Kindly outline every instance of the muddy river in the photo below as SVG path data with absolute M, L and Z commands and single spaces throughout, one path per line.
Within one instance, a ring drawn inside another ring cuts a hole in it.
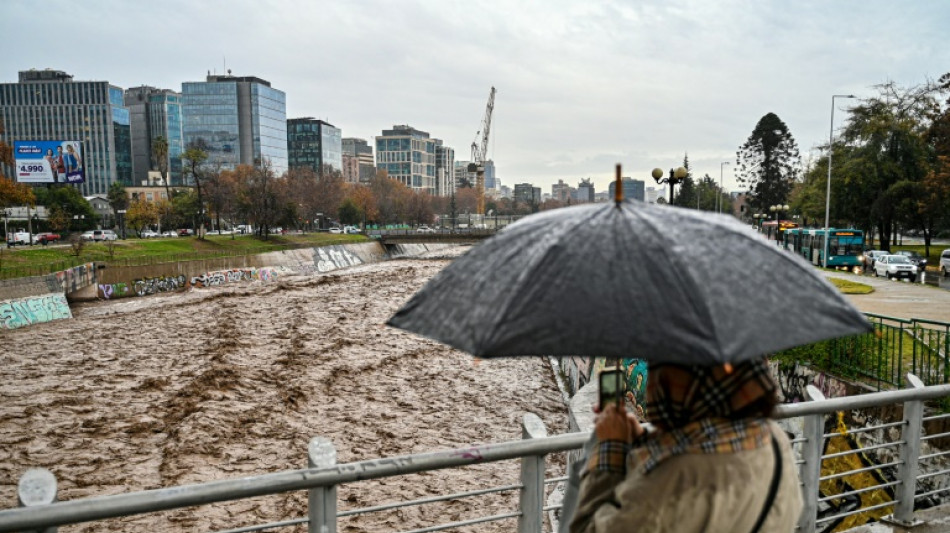
M 45 467 L 57 475 L 60 500 L 227 479 L 305 467 L 307 444 L 313 436 L 326 436 L 337 445 L 339 463 L 519 439 L 521 414 L 533 411 L 547 423 L 549 434 L 566 432 L 567 412 L 547 361 L 537 358 L 474 361 L 470 356 L 437 343 L 384 326 L 385 320 L 448 261 L 444 259 L 414 259 L 367 265 L 316 277 L 284 277 L 278 282 L 85 304 L 73 309 L 76 318 L 0 333 L 0 508 L 16 506 L 16 482 L 28 467 Z M 306 493 L 293 493 L 65 527 L 59 531 L 213 531 L 306 516 Z M 517 483 L 519 463 L 507 462 L 358 483 L 339 487 L 339 510 Z M 339 531 L 394 531 L 514 511 L 518 495 L 508 493 L 340 519 Z M 466 531 L 512 531 L 515 520 L 462 528 Z M 563 461 L 554 456 L 547 477 L 563 472 Z M 307 531 L 303 525 L 278 531 Z

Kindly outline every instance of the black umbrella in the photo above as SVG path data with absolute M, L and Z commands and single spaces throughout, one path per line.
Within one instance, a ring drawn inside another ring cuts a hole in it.
M 511 225 L 448 265 L 389 320 L 389 325 L 430 337 L 480 357 L 535 355 L 586 355 L 708 365 L 739 362 L 798 345 L 872 330 L 870 323 L 812 265 L 770 243 L 734 217 L 630 200 L 582 205 L 542 212 Z

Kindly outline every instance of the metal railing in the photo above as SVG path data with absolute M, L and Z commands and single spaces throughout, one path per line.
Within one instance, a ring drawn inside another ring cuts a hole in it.
M 782 353 L 777 357 L 809 361 L 827 371 L 843 377 L 851 378 L 875 386 L 878 390 L 901 387 L 901 378 L 907 373 L 917 375 L 927 385 L 950 383 L 950 323 L 915 318 L 905 319 L 864 313 L 874 327 L 873 333 L 835 339 L 795 348 Z
M 590 435 L 586 432 L 547 436 L 542 420 L 528 412 L 522 421 L 522 440 L 337 465 L 335 445 L 321 436 L 311 440 L 308 449 L 309 468 L 220 481 L 54 503 L 56 498 L 55 479 L 46 469 L 29 470 L 18 483 L 21 508 L 0 511 L 0 532 L 43 529 L 63 525 L 303 490 L 308 491 L 308 516 L 226 530 L 230 533 L 257 531 L 306 524 L 310 532 L 333 533 L 339 518 L 503 492 L 518 492 L 518 507 L 508 512 L 414 529 L 411 533 L 436 531 L 486 522 L 517 519 L 518 532 L 543 532 L 545 512 L 556 513 L 561 505 L 543 505 L 551 487 L 566 480 L 564 476 L 545 479 L 547 455 L 581 448 Z M 926 386 L 915 376 L 907 375 L 908 388 L 826 400 L 814 386 L 807 387 L 810 401 L 778 407 L 777 419 L 801 419 L 802 433 L 791 440 L 797 451 L 805 504 L 798 528 L 803 533 L 813 533 L 819 525 L 834 523 L 855 514 L 889 510 L 888 520 L 905 525 L 915 523 L 915 501 L 950 491 L 947 483 L 925 492 L 917 491 L 921 481 L 948 477 L 950 470 L 928 465 L 950 453 L 935 450 L 922 455 L 923 444 L 949 437 L 950 433 L 925 434 L 924 425 L 950 415 L 924 416 L 924 401 L 950 397 L 950 385 Z M 513 459 L 520 459 L 520 478 L 504 485 L 420 499 L 338 511 L 337 486 L 362 481 Z M 903 403 L 903 420 L 841 433 L 825 433 L 825 417 L 836 412 L 885 406 Z M 842 457 L 875 451 L 886 448 L 896 448 L 896 459 L 886 464 L 873 464 L 845 471 L 827 471 L 830 462 Z M 826 443 L 831 439 L 868 432 L 899 433 L 892 441 L 836 452 L 827 452 Z M 821 507 L 835 501 L 847 501 L 877 491 L 886 491 L 887 497 L 876 505 L 839 506 L 820 512 Z M 834 481 L 874 473 L 875 485 L 838 491 L 830 488 Z M 886 468 L 895 471 L 891 478 L 882 473 Z

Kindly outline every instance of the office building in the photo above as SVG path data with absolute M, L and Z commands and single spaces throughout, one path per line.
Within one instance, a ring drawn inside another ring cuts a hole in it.
M 571 198 L 573 189 L 570 185 L 559 179 L 557 183 L 552 185 L 552 194 L 551 192 L 552 199 L 565 203 Z
M 237 164 L 254 165 L 267 161 L 278 176 L 288 168 L 287 143 L 286 96 L 282 91 L 272 88 L 270 82 L 256 77 L 234 77 L 208 74 L 205 82 L 184 82 L 181 87 L 184 146 L 186 150 L 191 146 L 199 146 L 208 153 L 209 164 L 220 164 L 222 168 L 234 168 Z
M 181 155 L 184 150 L 182 127 L 181 95 L 174 91 L 147 86 L 141 86 L 125 90 L 124 102 L 130 113 L 133 184 L 138 185 L 147 182 L 149 171 L 159 171 L 163 165 L 153 157 L 153 142 L 162 137 L 167 143 L 167 154 L 164 166 L 170 186 L 183 184 Z
M 573 192 L 573 198 L 576 203 L 593 203 L 595 195 L 594 186 L 592 183 L 591 178 L 585 178 L 580 181 L 577 187 Z
M 538 206 L 541 202 L 541 191 L 540 187 L 535 187 L 529 183 L 523 183 L 514 185 L 513 199 L 517 203 L 523 203 L 532 206 Z
M 628 177 L 622 177 L 623 197 L 626 199 L 635 199 L 641 201 L 645 201 L 645 182 Z M 615 198 L 615 194 L 616 182 L 611 180 L 608 190 L 609 195 L 607 196 L 611 199 Z
M 469 169 L 469 165 L 472 163 L 469 161 L 455 161 L 454 166 L 454 178 L 456 190 L 460 188 L 474 188 L 476 185 L 476 172 Z
M 484 186 L 486 191 L 498 191 L 498 185 L 495 166 L 493 160 L 490 159 L 484 162 Z
M 414 191 L 435 195 L 437 191 L 436 182 L 436 148 L 438 140 L 430 137 L 429 133 L 404 125 L 394 125 L 392 129 L 382 131 L 382 135 L 375 138 L 377 167 L 387 171 L 390 178 L 398 180 Z
M 289 168 L 310 168 L 317 174 L 322 176 L 324 172 L 343 172 L 341 130 L 324 121 L 309 117 L 287 120 L 287 144 L 288 164 Z
M 123 105 L 123 90 L 105 81 L 74 81 L 72 75 L 62 71 L 46 69 L 21 71 L 17 83 L 0 83 L 0 114 L 5 130 L 0 139 L 11 146 L 17 141 L 79 141 L 81 145 L 81 164 L 84 182 L 78 185 L 84 196 L 106 194 L 111 184 L 117 182 L 127 185 L 131 184 L 132 172 L 130 124 L 129 110 Z M 3 175 L 14 177 L 13 169 L 4 164 Z
M 444 146 L 442 141 L 437 139 L 436 142 L 436 195 L 446 197 L 453 195 L 456 187 L 454 174 L 455 170 L 454 149 L 450 147 Z
M 342 138 L 342 150 L 344 154 L 348 154 L 354 157 L 358 160 L 359 168 L 359 182 L 364 183 L 368 183 L 375 177 L 376 171 L 375 161 L 373 155 L 373 148 L 364 139 L 356 138 Z

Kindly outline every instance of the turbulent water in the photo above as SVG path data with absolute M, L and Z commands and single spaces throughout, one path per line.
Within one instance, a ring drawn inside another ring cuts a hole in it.
M 76 318 L 0 333 L 0 508 L 16 506 L 16 482 L 28 467 L 45 467 L 57 475 L 60 501 L 305 468 L 307 444 L 313 436 L 326 436 L 336 444 L 339 463 L 520 438 L 520 420 L 524 412 L 539 414 L 551 434 L 566 431 L 567 414 L 550 368 L 540 357 L 476 361 L 466 354 L 384 325 L 387 318 L 445 264 L 446 260 L 405 260 L 362 266 L 324 276 L 289 278 L 276 283 L 191 291 L 187 293 L 86 304 L 73 310 Z M 66 527 L 59 531 L 210 531 L 305 517 L 306 493 L 297 492 Z M 517 460 L 340 486 L 339 510 L 518 483 Z M 510 512 L 518 506 L 515 492 L 340 519 L 340 531 L 393 531 Z M 513 519 L 461 529 L 465 531 L 510 531 L 516 527 Z M 548 477 L 563 473 L 563 464 L 556 456 L 550 463 Z M 305 525 L 279 531 L 306 531 Z

